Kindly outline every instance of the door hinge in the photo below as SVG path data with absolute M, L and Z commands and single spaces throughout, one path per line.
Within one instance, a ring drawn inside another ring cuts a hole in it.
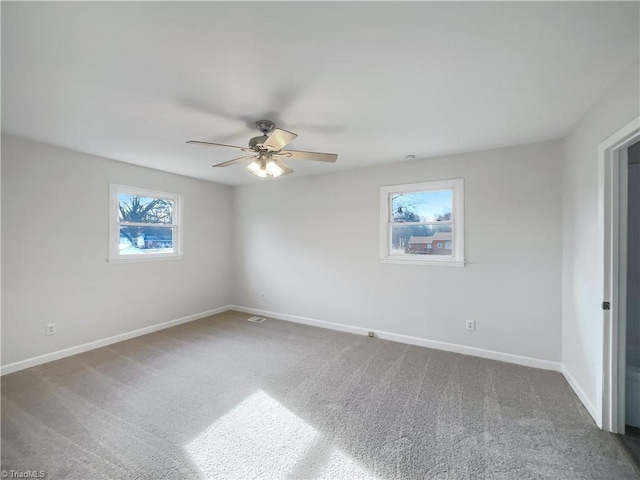
M 602 302 L 602 309 L 605 310 L 610 310 L 611 304 L 610 306 L 610 302 L 604 301 L 606 302 Z

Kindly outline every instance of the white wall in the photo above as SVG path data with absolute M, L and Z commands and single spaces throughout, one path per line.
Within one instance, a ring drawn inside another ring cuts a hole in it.
M 639 66 L 637 62 L 581 120 L 565 138 L 562 182 L 563 203 L 563 364 L 580 396 L 596 419 L 601 415 L 602 408 L 603 344 L 603 314 L 601 308 L 603 289 L 598 280 L 598 273 L 601 266 L 598 257 L 598 145 L 609 136 L 624 126 L 639 114 L 640 96 Z
M 561 359 L 561 142 L 542 143 L 300 178 L 293 177 L 235 188 L 234 239 L 235 254 L 234 303 L 242 306 L 473 347 L 553 361 Z M 466 253 L 467 265 L 462 268 L 380 264 L 379 259 L 379 186 L 455 178 L 465 178 Z M 476 319 L 477 332 L 465 332 L 464 319 Z M 260 300 L 261 291 L 266 293 L 266 300 Z
M 11 137 L 2 138 L 2 366 L 18 361 L 221 307 L 229 303 L 231 200 L 231 188 Z M 108 248 L 108 203 L 110 182 L 184 195 L 184 259 L 180 261 L 154 262 L 115 265 L 106 263 Z M 45 323 L 57 323 L 57 334 L 45 337 Z

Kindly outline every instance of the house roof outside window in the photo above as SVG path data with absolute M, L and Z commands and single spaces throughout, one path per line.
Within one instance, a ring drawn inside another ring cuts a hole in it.
M 451 240 L 452 236 L 451 232 L 438 232 L 431 236 L 412 236 L 409 240 L 408 244 L 422 244 L 431 243 L 434 241 L 442 241 Z

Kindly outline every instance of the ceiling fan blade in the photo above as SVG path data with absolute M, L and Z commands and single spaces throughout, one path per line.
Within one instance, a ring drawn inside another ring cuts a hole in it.
M 338 155 L 334 154 L 315 152 L 298 151 L 290 150 L 287 150 L 277 153 L 277 155 L 284 155 L 288 158 L 295 160 L 308 160 L 315 161 L 328 162 L 332 163 L 337 161 Z
M 211 166 L 213 167 L 224 167 L 243 162 L 244 161 L 251 159 L 256 158 L 255 156 L 246 156 L 242 157 L 231 160 L 214 165 Z
M 272 157 L 272 160 L 283 170 L 281 174 L 278 176 L 281 176 L 293 173 L 293 170 L 286 165 L 282 160 L 276 157 Z
M 267 139 L 262 143 L 263 147 L 268 149 L 272 151 L 279 151 L 296 138 L 297 134 L 284 130 L 277 128 L 276 127 L 269 135 Z
M 224 144 L 207 142 L 191 140 L 186 142 L 187 144 L 191 144 L 207 146 L 217 146 L 233 148 L 238 149 L 245 151 L 252 151 L 247 147 L 243 147 Z

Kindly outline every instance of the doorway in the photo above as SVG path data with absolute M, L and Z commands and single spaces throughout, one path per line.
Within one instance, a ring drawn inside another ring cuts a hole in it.
M 635 455 L 636 460 L 640 459 L 640 141 L 638 141 L 626 148 L 626 152 L 621 152 L 620 159 L 621 163 L 620 167 L 621 195 L 620 214 L 622 218 L 621 223 L 621 236 L 626 229 L 626 248 L 620 254 L 626 253 L 620 260 L 621 265 L 620 274 L 625 276 L 620 283 L 620 287 L 626 290 L 626 307 L 624 311 L 624 318 L 621 324 L 626 324 L 625 331 L 625 379 L 619 378 L 624 384 L 624 430 L 619 433 L 624 435 L 623 440 Z
M 634 377 L 635 364 L 628 367 L 626 354 L 634 364 L 635 327 L 631 325 L 632 333 L 628 336 L 627 327 L 629 314 L 637 318 L 636 312 L 640 313 L 640 305 L 637 300 L 640 283 L 640 251 L 636 221 L 629 222 L 629 210 L 637 218 L 639 194 L 637 186 L 630 187 L 630 180 L 635 182 L 640 171 L 636 165 L 640 141 L 640 117 L 638 117 L 599 145 L 599 227 L 600 231 L 599 254 L 602 260 L 603 312 L 604 337 L 603 358 L 602 429 L 624 435 L 626 430 L 633 434 L 636 409 L 633 385 L 627 386 L 627 376 Z M 627 337 L 634 343 L 628 347 Z M 634 166 L 630 167 L 629 156 Z M 627 429 L 627 420 L 632 423 Z

